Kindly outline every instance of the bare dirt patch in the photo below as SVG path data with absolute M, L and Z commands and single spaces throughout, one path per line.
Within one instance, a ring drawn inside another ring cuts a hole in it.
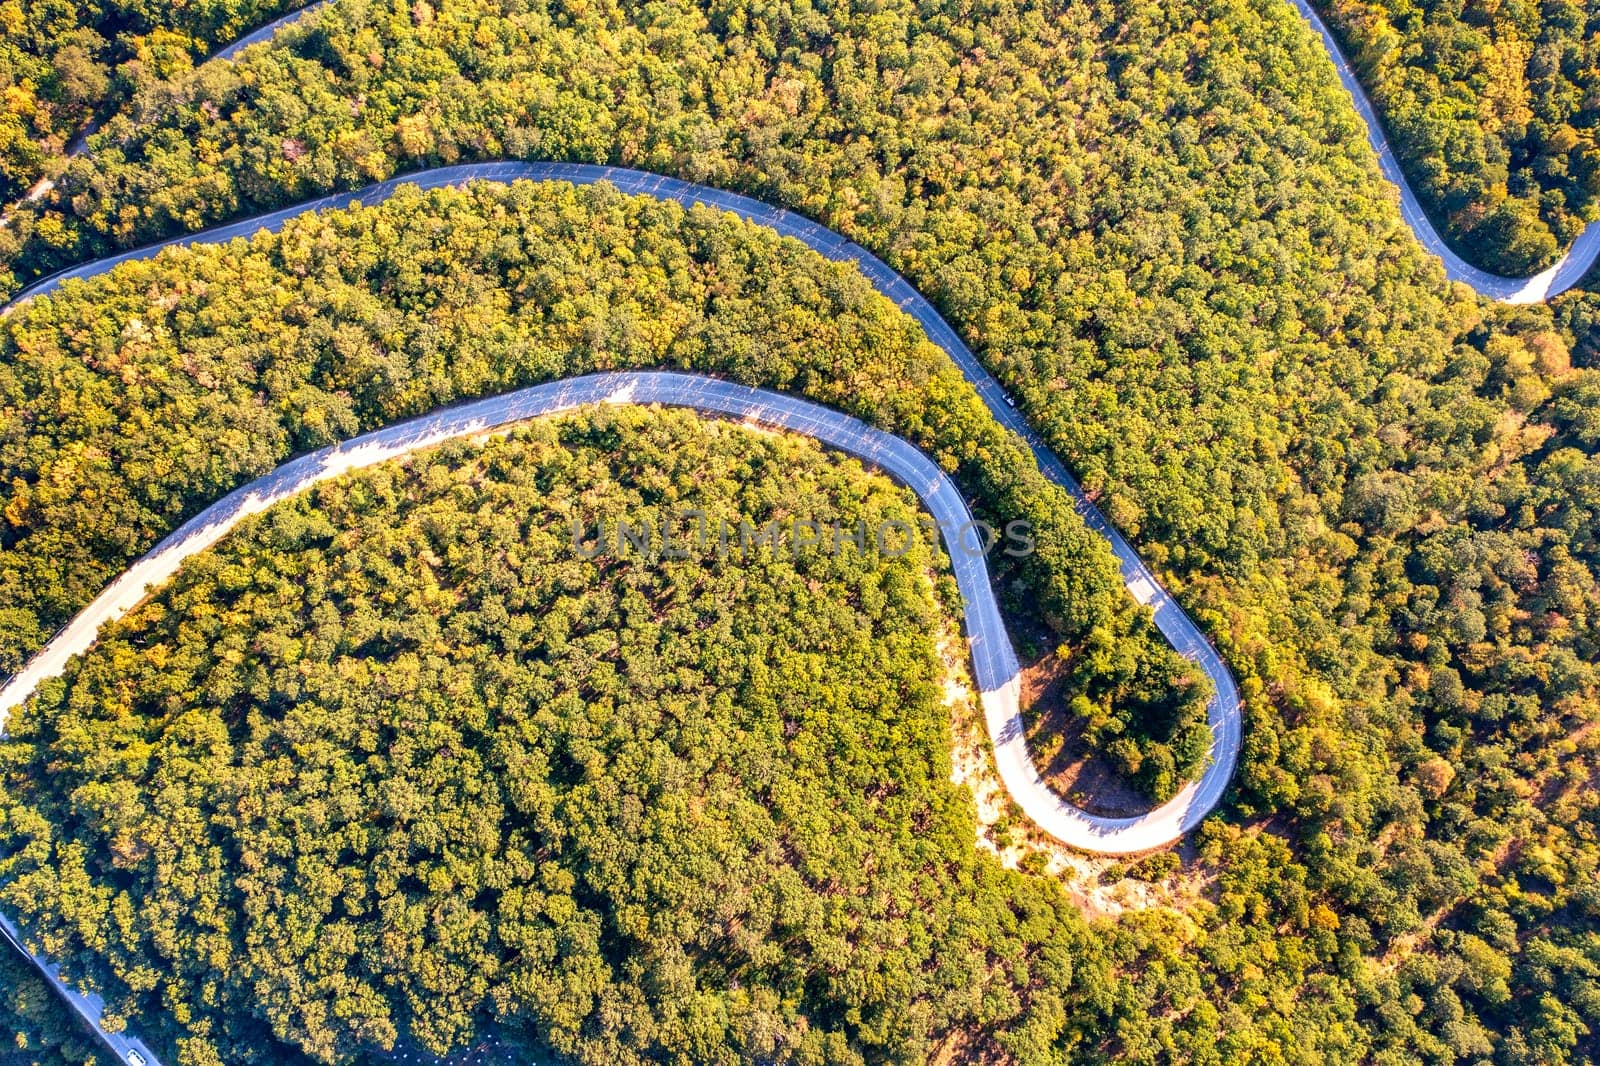
M 992 748 L 977 695 L 971 680 L 966 645 L 952 611 L 942 611 L 938 641 L 944 697 L 951 716 L 952 781 L 969 789 L 976 804 L 976 846 L 995 855 L 1004 866 L 1059 881 L 1069 898 L 1087 918 L 1113 918 L 1128 911 L 1164 907 L 1180 909 L 1202 897 L 1210 877 L 1197 867 L 1190 844 L 1181 845 L 1171 871 L 1160 877 L 1136 876 L 1145 860 L 1090 855 L 1067 847 L 1040 831 L 1011 799 L 995 771 Z
M 1055 791 L 1080 808 L 1097 815 L 1121 817 L 1144 814 L 1156 806 L 1138 788 L 1134 787 L 1108 757 L 1092 749 L 1083 734 L 1083 721 L 1070 711 L 1066 664 L 1050 651 L 1025 665 L 1022 674 L 1022 704 L 1028 727 L 1028 747 L 1042 778 Z

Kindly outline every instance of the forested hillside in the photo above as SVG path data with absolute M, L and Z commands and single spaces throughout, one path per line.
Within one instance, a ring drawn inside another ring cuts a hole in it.
M 143 93 L 102 131 L 50 198 L 20 213 L 0 250 L 23 279 L 96 252 L 431 163 L 503 156 L 616 162 L 750 190 L 866 240 L 956 309 L 982 310 L 997 294 L 1021 290 L 1037 312 L 1062 299 L 1102 315 L 1139 320 L 1157 310 L 1118 307 L 1116 281 L 1159 291 L 1197 289 L 1196 270 L 1249 305 L 1300 317 L 1303 308 L 1341 322 L 1371 291 L 1343 291 L 1350 276 L 1380 285 L 1437 278 L 1435 267 L 1404 249 L 1397 215 L 1369 183 L 1375 169 L 1342 89 L 1302 21 L 1280 0 L 1194 0 L 1181 4 L 964 4 L 952 10 L 900 0 L 869 13 L 771 5 L 569 5 L 521 0 L 377 4 L 356 0 L 318 14 L 241 63 L 209 66 Z M 1093 275 L 1108 299 L 1060 291 L 1051 279 Z M 1432 296 L 1408 292 L 1398 300 L 1426 317 Z M 1022 326 L 1002 315 L 986 327 L 1013 333 Z
M 170 587 L 123 621 L 12 725 L 2 753 L 11 857 L 0 896 L 37 926 L 55 957 L 77 959 L 116 994 L 113 1010 L 173 1021 L 163 1036 L 190 1063 L 347 1062 L 404 1034 L 437 1053 L 461 1046 L 491 1023 L 503 1039 L 596 1066 L 657 1062 L 923 1062 L 954 1035 L 981 1051 L 992 1039 L 1024 1056 L 1090 1021 L 1079 922 L 1057 887 L 978 857 L 971 799 L 949 782 L 949 713 L 941 700 L 933 558 L 920 536 L 908 553 L 760 550 L 719 560 L 715 548 L 675 561 L 573 551 L 571 526 L 696 506 L 714 521 L 918 522 L 915 497 L 808 442 L 635 409 L 538 424 L 514 440 L 447 447 L 321 487 L 277 508 L 188 565 Z
M 1571 367 L 1568 340 L 1541 310 L 1474 325 L 1446 362 L 1425 378 L 1391 371 L 1364 405 L 1321 383 L 1319 413 L 1347 418 L 1267 467 L 1231 469 L 1254 484 L 1301 485 L 1282 502 L 1281 557 L 1219 556 L 1238 578 L 1196 570 L 1195 540 L 1148 519 L 1142 533 L 1202 618 L 1210 619 L 1244 686 L 1250 723 L 1231 818 L 1210 820 L 1199 835 L 1202 870 L 1215 879 L 1215 902 L 1194 902 L 1176 923 L 1159 909 L 1099 928 L 1078 961 L 1117 974 L 1092 992 L 1115 1019 L 1082 1053 L 1143 1062 L 1165 1043 L 1198 1060 L 1276 1045 L 1295 1059 L 1339 1058 L 1341 1045 L 1449 1060 L 1489 1048 L 1508 1064 L 1529 1051 L 1557 1063 L 1589 1053 L 1587 1014 L 1597 992 L 1594 748 L 1595 622 L 1594 371 Z M 174 252 L 25 306 L 0 325 L 9 410 L 7 482 L 22 487 L 11 510 L 9 621 L 28 645 L 143 542 L 278 456 L 465 395 L 599 366 L 671 365 L 718 369 L 850 409 L 921 442 L 976 489 L 985 514 L 1051 497 L 1000 437 L 952 368 L 852 272 L 738 222 L 597 190 L 520 186 L 403 195 L 383 208 L 306 219 L 252 244 Z M 1057 624 L 1100 628 L 1104 663 L 1121 662 L 1138 625 L 1081 613 L 1082 605 L 1123 601 L 1113 579 L 1099 586 L 1080 525 L 1035 511 L 1062 539 L 1061 569 L 1004 577 L 1005 584 L 1068 615 Z
M 289 456 L 456 400 L 598 369 L 676 365 L 809 396 L 913 440 L 955 473 L 994 528 L 1028 521 L 1038 549 L 1024 560 L 996 554 L 1005 593 L 1030 626 L 1041 626 L 1078 677 L 1074 689 L 1125 743 L 1148 791 L 1163 795 L 1196 770 L 1206 748 L 1204 690 L 1123 591 L 1109 549 L 1086 530 L 1064 493 L 1041 477 L 1022 445 L 1006 436 L 943 354 L 856 273 L 761 229 L 712 212 L 620 196 L 610 190 L 525 185 L 402 195 L 375 210 L 298 220 L 282 235 L 263 235 L 249 250 L 203 248 L 145 263 L 25 307 L 0 323 L 0 483 L 11 487 L 0 535 L 0 670 L 14 668 L 131 561 L 187 516 Z
M 27 189 L 92 117 L 104 114 L 143 87 L 158 84 L 191 69 L 194 62 L 279 11 L 297 5 L 291 0 L 216 0 L 171 4 L 139 0 L 9 0 L 0 6 L 0 204 L 8 204 Z
M 1549 265 L 1600 210 L 1600 6 L 1590 0 L 1468 4 L 1446 0 L 1331 1 L 1321 5 L 1382 117 L 1399 160 L 1443 233 L 1473 262 L 1505 275 L 1520 276 Z
M 116 244 L 130 244 L 405 168 L 483 156 L 609 160 L 737 188 L 796 207 L 880 251 L 947 312 L 1235 667 L 1247 702 L 1243 766 L 1225 812 L 1196 835 L 1205 893 L 1185 908 L 1133 914 L 1097 927 L 1076 950 L 1114 977 L 1093 984 L 1111 1016 L 1075 1050 L 1080 1060 L 1579 1063 L 1600 1057 L 1600 796 L 1596 788 L 1596 316 L 1591 297 L 1549 309 L 1490 311 L 1448 286 L 1403 229 L 1321 50 L 1280 0 L 1196 0 L 1171 4 L 339 4 L 279 47 L 142 95 L 127 117 L 111 122 L 56 196 L 22 214 L 0 237 L 19 280 Z M 162 433 L 212 417 L 206 439 L 128 466 L 134 485 L 162 484 L 139 529 L 163 529 L 246 471 L 222 466 L 236 451 L 266 465 L 282 451 L 476 391 L 492 391 L 536 366 L 553 375 L 573 367 L 566 354 L 699 366 L 680 347 L 680 305 L 637 303 L 635 281 L 593 295 L 546 348 L 525 342 L 518 291 L 554 299 L 577 263 L 523 271 L 517 221 L 413 217 L 377 232 L 398 250 L 391 259 L 348 231 L 319 226 L 283 243 L 281 277 L 236 249 L 129 269 L 102 298 L 84 289 L 12 316 L 4 371 L 36 350 L 47 370 L 7 396 L 48 396 L 34 410 L 71 420 L 86 400 L 127 393 L 157 413 L 99 411 L 69 438 L 143 418 Z M 931 361 L 862 375 L 856 362 L 788 360 L 797 336 L 853 354 L 860 316 L 808 315 L 794 328 L 759 295 L 793 265 L 767 263 L 753 294 L 728 303 L 715 284 L 688 306 L 734 308 L 730 324 L 686 335 L 707 351 L 736 353 L 725 365 L 858 412 L 881 404 L 888 425 L 975 472 L 991 444 L 940 446 L 935 431 L 965 424 Z M 62 539 L 76 575 L 55 605 L 35 603 L 26 581 L 7 585 L 8 627 L 28 646 L 135 546 L 92 536 L 87 552 Z M 90 505 L 23 519 L 29 530 L 113 528 Z M 73 475 L 113 484 L 104 447 L 64 447 Z M 518 266 L 500 285 L 456 264 L 462 246 Z M 672 285 L 709 268 L 652 262 L 650 251 L 600 229 Z M 213 406 L 230 370 L 270 400 L 261 405 Z M 66 509 L 74 481 L 22 475 L 30 496 Z M 586 218 L 541 246 L 585 248 Z M 136 355 L 172 335 L 158 375 Z M 482 353 L 458 379 L 449 352 Z M 386 301 L 401 293 L 413 310 L 397 316 Z

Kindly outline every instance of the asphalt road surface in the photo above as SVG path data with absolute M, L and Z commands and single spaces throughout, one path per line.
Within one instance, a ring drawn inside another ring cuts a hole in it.
M 1167 845 L 1196 825 L 1220 800 L 1234 769 L 1242 736 L 1237 686 L 1216 651 L 1011 406 L 1001 389 L 948 324 L 908 283 L 870 253 L 810 220 L 745 197 L 635 170 L 573 164 L 491 163 L 430 170 L 75 267 L 27 288 L 12 304 L 176 244 L 215 243 L 279 228 L 290 218 L 309 211 L 380 202 L 402 184 L 435 187 L 472 181 L 559 180 L 581 185 L 607 180 L 625 192 L 720 208 L 793 237 L 833 260 L 854 261 L 878 289 L 921 324 L 930 338 L 956 361 L 996 418 L 1028 443 L 1045 475 L 1067 488 L 1087 523 L 1110 541 L 1130 593 L 1152 609 L 1157 625 L 1174 647 L 1199 664 L 1213 682 L 1214 696 L 1208 710 L 1213 737 L 1207 770 L 1166 804 L 1143 816 L 1104 819 L 1062 802 L 1039 778 L 1026 748 L 1019 708 L 1018 665 L 995 602 L 982 556 L 951 545 L 950 557 L 961 594 L 974 671 L 1002 779 L 1015 800 L 1038 825 L 1069 845 L 1104 854 L 1136 853 Z M 789 397 L 692 375 L 643 372 L 572 379 L 481 401 L 387 428 L 295 460 L 223 499 L 171 535 L 110 586 L 0 691 L 0 722 L 46 678 L 60 673 L 69 658 L 91 646 L 102 624 L 122 616 L 175 571 L 183 559 L 215 543 L 241 519 L 322 480 L 456 437 L 493 431 L 532 418 L 595 402 L 660 403 L 742 418 L 810 435 L 879 467 L 916 490 L 949 539 L 971 519 L 954 484 L 912 446 L 844 415 Z M 1530 278 L 1505 278 L 1473 267 L 1451 251 L 1431 224 L 1393 155 L 1373 107 L 1326 26 L 1307 0 L 1290 0 L 1319 35 L 1368 132 L 1384 174 L 1399 190 L 1402 216 L 1421 244 L 1441 259 L 1448 276 L 1497 301 L 1525 304 L 1545 300 L 1576 285 L 1600 256 L 1600 221 L 1589 226 L 1557 264 Z M 100 1000 L 67 987 L 52 964 L 27 950 L 13 924 L 0 914 L 0 934 L 18 946 L 124 1062 L 161 1066 L 153 1052 L 133 1038 L 99 1029 Z M 227 61 L 321 5 L 320 1 L 251 32 L 212 57 Z
M 1554 265 L 1531 277 L 1513 278 L 1496 275 L 1473 266 L 1452 251 L 1433 226 L 1395 157 L 1374 107 L 1333 36 L 1309 0 L 1289 0 L 1301 15 L 1316 31 L 1356 109 L 1365 124 L 1369 141 L 1378 157 L 1383 174 L 1399 190 L 1401 211 L 1405 222 L 1422 246 L 1441 259 L 1448 278 L 1463 282 L 1484 296 L 1506 304 L 1525 304 L 1543 302 L 1577 285 L 1600 256 L 1600 221 L 1589 224 L 1563 256 Z
M 974 665 L 1003 781 L 1024 811 L 1047 832 L 1071 846 L 1102 854 L 1130 854 L 1163 847 L 1193 827 L 1219 802 L 1236 763 L 1241 737 L 1239 700 L 1235 681 L 1207 639 L 1084 493 L 1062 463 L 1020 416 L 996 381 L 932 305 L 880 259 L 836 233 L 798 215 L 737 194 L 643 172 L 597 165 L 501 162 L 441 168 L 377 184 L 354 194 L 333 196 L 169 242 L 187 244 L 216 243 L 278 228 L 297 215 L 356 202 L 375 205 L 407 184 L 430 188 L 476 181 L 555 180 L 584 184 L 607 182 L 627 193 L 719 208 L 793 238 L 830 259 L 852 263 L 884 295 L 920 324 L 928 336 L 955 361 L 996 419 L 1027 443 L 1045 475 L 1065 488 L 1087 524 L 1109 541 L 1129 593 L 1152 610 L 1157 626 L 1176 650 L 1197 663 L 1211 680 L 1214 694 L 1209 708 L 1212 742 L 1206 771 L 1169 802 L 1143 815 L 1121 818 L 1096 817 L 1063 802 L 1039 778 L 1022 738 L 1016 663 L 996 612 L 992 625 L 973 625 L 994 603 L 985 581 L 982 598 L 965 597 Z M 125 573 L 27 665 L 0 694 L 0 716 L 27 697 L 40 680 L 58 674 L 70 657 L 88 648 L 102 624 L 136 606 L 151 585 L 166 579 L 181 558 L 215 542 L 231 523 L 232 507 L 263 487 L 258 482 L 217 503 L 172 536 L 193 547 L 175 556 L 168 541 Z M 99 274 L 122 262 L 158 254 L 161 245 L 86 264 L 47 282 L 31 295 Z M 391 459 L 390 440 L 411 439 L 413 423 L 371 433 L 344 448 L 376 448 Z M 874 456 L 837 439 L 818 438 L 872 461 Z M 321 456 L 322 452 L 285 465 L 285 472 Z M 800 400 L 790 400 L 797 410 L 814 408 Z M 481 403 L 511 402 L 518 394 Z M 1001 644 L 1009 660 L 998 659 Z
M 393 180 L 80 266 L 36 286 L 18 301 L 109 271 L 121 262 L 152 257 L 171 244 L 217 243 L 280 227 L 295 215 L 357 203 L 377 204 L 405 184 L 431 188 L 476 181 L 559 180 L 581 185 L 607 181 L 625 193 L 719 208 L 798 240 L 830 259 L 852 263 L 956 362 L 995 418 L 1026 442 L 1044 474 L 1066 488 L 1086 523 L 1109 541 L 1130 594 L 1151 608 L 1159 629 L 1178 651 L 1199 664 L 1213 684 L 1208 713 L 1213 738 L 1205 772 L 1164 805 L 1143 815 L 1121 818 L 1096 817 L 1065 802 L 1041 780 L 1027 751 L 1019 704 L 1018 663 L 1000 617 L 982 559 L 951 551 L 964 609 L 973 666 L 1000 775 L 1011 796 L 1042 829 L 1069 845 L 1100 854 L 1134 854 L 1168 845 L 1196 826 L 1220 800 L 1235 767 L 1242 737 L 1237 685 L 1213 647 L 1013 407 L 999 384 L 927 300 L 873 254 L 814 222 L 744 196 L 639 171 L 579 164 L 503 162 L 442 168 Z M 374 432 L 289 462 L 203 511 L 129 568 L 0 689 L 0 728 L 11 710 L 93 643 L 102 625 L 125 614 L 174 573 L 183 559 L 214 544 L 238 521 L 324 478 L 467 435 L 590 402 L 665 403 L 751 419 L 809 435 L 882 467 L 917 491 L 944 529 L 958 529 L 968 519 L 959 492 L 912 445 L 806 401 L 701 377 L 638 373 L 619 377 L 575 379 L 487 399 Z M 47 964 L 40 972 L 69 993 Z M 98 1013 L 75 1001 L 85 1018 Z

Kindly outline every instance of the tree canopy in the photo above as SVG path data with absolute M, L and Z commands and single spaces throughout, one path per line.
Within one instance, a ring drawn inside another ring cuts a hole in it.
M 11 0 L 0 6 L 0 121 L 0 204 L 9 204 L 55 166 L 73 139 L 145 86 L 158 84 L 193 69 L 194 62 L 294 3 L 281 0 L 206 0 L 176 4 L 153 3 L 149 0 Z
M 139 554 L 192 513 L 297 452 L 460 399 L 597 369 L 667 365 L 721 373 L 745 382 L 808 395 L 914 441 L 954 472 L 993 527 L 1029 522 L 1037 550 L 1019 561 L 995 553 L 1003 594 L 1076 664 L 1077 692 L 1132 745 L 1128 760 L 1150 756 L 1173 773 L 1142 778 L 1154 793 L 1197 771 L 1205 747 L 1167 741 L 1204 727 L 1203 689 L 1123 590 L 1109 549 L 1086 529 L 1065 494 L 1039 474 L 1025 448 L 1002 430 L 946 357 L 853 270 L 722 214 L 620 196 L 610 190 L 524 185 L 403 195 L 377 209 L 298 220 L 281 235 L 162 257 L 25 307 L 0 324 L 0 483 L 12 486 L 0 539 L 0 668 L 13 668 Z M 1140 708 L 1168 705 L 1172 681 L 1189 694 L 1176 713 L 1146 717 Z
M 5 904 L 24 913 L 55 956 L 97 977 L 118 1017 L 138 1013 L 183 1063 L 349 1062 L 404 1035 L 434 1053 L 462 1046 L 491 1022 L 501 1039 L 581 1063 L 922 1062 L 954 1032 L 1002 1047 L 1049 1047 L 1082 1023 L 1073 945 L 1085 932 L 1058 888 L 979 858 L 971 799 L 949 781 L 949 723 L 935 647 L 935 561 L 917 529 L 916 497 L 805 441 L 628 408 L 544 423 L 477 449 L 461 443 L 325 485 L 278 507 L 195 560 L 15 718 L 4 744 Z M 686 506 L 716 521 L 902 522 L 912 550 L 693 552 L 685 560 L 575 551 L 571 523 L 630 519 Z
M 429 163 L 504 156 L 614 161 L 739 189 L 803 211 L 873 248 L 934 299 L 1228 657 L 1245 693 L 1247 749 L 1226 810 L 1195 835 L 1201 900 L 1105 922 L 1075 950 L 1116 977 L 1088 982 L 1110 1018 L 1074 1050 L 1088 1060 L 1510 1063 L 1595 1060 L 1597 983 L 1596 594 L 1593 415 L 1600 306 L 1586 293 L 1538 309 L 1488 309 L 1450 285 L 1406 232 L 1322 51 L 1280 0 L 1185 0 L 1175 3 L 520 3 L 341 3 L 249 59 L 147 88 L 67 169 L 57 194 L 20 212 L 0 243 L 17 283 L 72 260 Z M 37 514 L 19 518 L 36 547 L 6 544 L 38 577 L 4 585 L 6 645 L 30 646 L 160 529 L 287 452 L 452 399 L 592 365 L 689 365 L 804 393 L 873 419 L 935 452 L 991 514 L 1050 499 L 934 353 L 879 362 L 856 353 L 902 336 L 903 320 L 836 301 L 862 285 L 846 269 L 815 274 L 719 238 L 681 259 L 659 217 L 640 207 L 613 226 L 581 209 L 549 229 L 476 190 L 486 207 L 354 214 L 263 241 L 267 261 L 237 247 L 160 260 L 19 311 L 3 328 L 7 448 L 77 419 L 59 450 L 23 444 L 4 480 Z M 1139 637 L 1111 574 L 1075 565 L 1003 576 L 1008 595 L 1056 613 L 1060 641 L 1083 656 Z M 600 288 L 584 280 L 590 259 L 624 272 Z M 147 453 L 116 451 L 120 437 L 164 443 Z M 1064 559 L 1094 558 L 1074 532 Z M 567 317 L 542 318 L 574 285 Z
M 1444 234 L 1475 263 L 1517 277 L 1548 266 L 1600 211 L 1600 7 L 1588 0 L 1474 4 L 1434 0 L 1384 0 L 1362 3 L 1335 0 L 1322 5 L 1381 115 L 1402 166 Z

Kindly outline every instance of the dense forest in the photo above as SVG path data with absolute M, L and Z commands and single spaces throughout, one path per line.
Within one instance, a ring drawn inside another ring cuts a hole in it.
M 1505 4 L 1394 0 L 1365 4 L 1336 0 L 1321 5 L 1382 116 L 1403 166 L 1445 235 L 1471 259 L 1497 272 L 1520 276 L 1546 266 L 1578 234 L 1600 199 L 1600 8 L 1584 0 Z M 299 5 L 291 0 L 249 0 L 173 6 L 28 0 L 0 10 L 7 33 L 0 41 L 0 203 L 13 200 L 60 156 L 72 134 L 138 95 L 165 107 L 174 83 L 189 79 L 196 59 L 274 14 Z M 378 151 L 398 159 L 449 155 L 462 147 L 433 144 L 432 123 L 414 116 L 404 130 L 393 127 L 394 147 Z M 285 143 L 290 163 L 307 146 Z
M 25 913 L 51 950 L 117 990 L 113 1013 L 171 1020 L 165 1041 L 182 1064 L 347 1062 L 406 1033 L 425 1049 L 444 1053 L 492 1024 L 503 1040 L 596 1066 L 659 1062 L 921 1063 L 953 1038 L 1018 1054 L 1065 1039 L 1094 1014 L 1076 958 L 1084 929 L 1057 888 L 978 855 L 971 799 L 949 781 L 949 718 L 939 681 L 934 559 L 917 533 L 909 552 L 695 552 L 680 561 L 574 551 L 571 525 L 693 506 L 717 521 L 917 522 L 916 497 L 805 441 L 627 408 L 544 424 L 478 449 L 460 443 L 316 488 L 237 532 L 124 621 L 13 723 L 3 746 L 6 904 Z
M 1197 836 L 1198 865 L 1215 892 L 1173 916 L 1158 908 L 1098 926 L 1073 957 L 1095 977 L 1086 994 L 1112 1017 L 1077 1055 L 1147 1062 L 1162 1048 L 1204 1062 L 1273 1046 L 1295 1059 L 1374 1057 L 1572 1061 L 1594 1051 L 1587 1019 L 1598 995 L 1595 705 L 1596 372 L 1572 365 L 1572 335 L 1593 309 L 1581 299 L 1565 305 L 1559 322 L 1539 308 L 1471 322 L 1445 362 L 1425 378 L 1391 370 L 1363 405 L 1321 383 L 1318 418 L 1347 418 L 1263 469 L 1230 468 L 1239 484 L 1289 490 L 1261 554 L 1205 557 L 1191 525 L 1208 512 L 1133 513 L 1148 549 L 1228 651 L 1247 696 L 1246 751 L 1228 817 L 1210 819 Z M 978 490 L 983 513 L 1049 497 L 947 362 L 853 272 L 742 222 L 593 189 L 525 185 L 403 195 L 383 207 L 307 219 L 252 243 L 173 252 L 24 306 L 2 324 L 8 482 L 17 487 L 5 568 L 12 640 L 29 647 L 122 560 L 198 505 L 287 453 L 468 394 L 593 367 L 650 364 L 715 369 L 852 409 L 920 442 Z M 1069 549 L 1059 573 L 1003 575 L 1012 597 L 1057 604 L 1056 615 L 1121 592 L 1064 563 L 1096 558 L 1071 520 L 1043 516 Z M 1140 630 L 1111 608 L 1104 619 L 1071 612 L 1063 629 L 1104 627 L 1116 649 Z M 1128 522 L 1141 493 L 1124 487 L 1117 498 Z
M 9 0 L 0 6 L 0 182 L 0 205 L 18 198 L 63 153 L 76 133 L 146 86 L 162 83 L 191 69 L 196 61 L 279 10 L 296 5 L 275 0 L 204 0 L 175 4 L 136 0 L 125 3 L 88 0 Z
M 1184 3 L 887 3 L 860 10 L 774 3 L 570 4 L 537 0 L 458 0 L 422 4 L 340 0 L 234 64 L 210 64 L 146 89 L 105 126 L 47 199 L 23 207 L 0 237 L 0 257 L 23 280 L 98 252 L 434 163 L 501 157 L 610 161 L 733 187 L 803 210 L 873 247 L 987 332 L 1027 328 L 1003 315 L 981 318 L 994 293 L 1029 295 L 1019 312 L 1051 314 L 1053 301 L 1075 303 L 1074 314 L 1141 320 L 1151 312 L 1120 308 L 1115 286 L 1229 292 L 1273 330 L 1280 302 L 1289 316 L 1324 315 L 1336 323 L 1400 278 L 1431 284 L 1437 270 L 1408 248 L 1392 205 L 1373 193 L 1371 155 L 1332 68 L 1296 13 L 1280 0 L 1188 0 Z M 1425 317 L 1432 296 L 1408 291 L 1396 298 Z
M 1195 834 L 1202 898 L 1096 925 L 1076 956 L 1109 1019 L 1074 1052 L 1090 1060 L 1560 1063 L 1600 1058 L 1600 792 L 1597 788 L 1597 391 L 1600 303 L 1581 293 L 1549 309 L 1488 310 L 1450 286 L 1406 234 L 1325 58 L 1281 0 L 1098 4 L 707 4 L 341 3 L 267 50 L 145 90 L 68 168 L 57 194 L 20 212 L 0 241 L 19 282 L 73 259 L 432 162 L 501 156 L 615 161 L 740 189 L 804 211 L 879 251 L 940 305 L 1230 658 L 1248 704 L 1244 760 L 1228 809 Z M 420 206 L 404 226 L 377 231 L 406 253 L 388 260 L 355 239 L 374 211 L 276 242 L 283 270 L 235 248 L 125 270 L 106 297 L 87 287 L 14 314 L 1 367 L 42 352 L 38 395 L 7 385 L 7 448 L 36 416 L 75 420 L 59 481 L 20 479 L 47 510 L 24 526 L 86 530 L 92 548 L 58 545 L 72 566 L 39 584 L 66 594 L 39 604 L 25 580 L 5 585 L 7 641 L 30 647 L 140 543 L 241 476 L 293 448 L 567 363 L 573 347 L 623 362 L 688 365 L 678 304 L 639 304 L 636 285 L 588 294 L 556 346 L 527 345 L 515 293 L 558 299 L 567 273 L 521 269 L 485 286 L 453 236 L 483 257 L 526 253 L 519 227 L 469 213 L 424 225 Z M 725 327 L 686 334 L 736 374 L 874 415 L 983 484 L 981 449 L 939 448 L 935 431 L 965 425 L 937 357 L 872 377 L 826 361 L 829 343 L 853 354 L 862 320 L 764 314 L 761 292 L 804 269 L 774 262 Z M 207 441 L 125 462 L 134 496 L 117 496 L 107 457 L 119 425 L 161 438 L 208 418 Z M 140 518 L 130 544 L 86 502 L 70 514 L 77 478 Z M 670 282 L 706 269 L 657 267 L 650 248 L 606 236 Z M 1060 626 L 1082 640 L 1116 611 L 1099 607 Z M 226 367 L 268 402 L 228 403 Z M 801 333 L 826 339 L 804 361 L 784 362 Z M 459 269 L 476 298 L 431 294 Z M 459 380 L 447 370 L 453 349 L 482 353 Z M 182 335 L 148 371 L 137 357 Z M 107 413 L 100 398 L 125 395 L 140 405 Z M 576 224 L 545 250 L 590 239 Z M 715 285 L 688 306 L 722 308 Z
M 68 1009 L 57 1000 L 52 990 L 7 943 L 0 941 L 0 1066 L 111 1066 L 111 1060 L 101 1053 L 99 1043 Z
M 1005 596 L 1051 640 L 1039 652 L 1067 659 L 1080 707 L 1152 796 L 1163 796 L 1197 769 L 1205 751 L 1204 688 L 1122 590 L 1113 556 L 1083 525 L 1065 494 L 1039 475 L 1023 445 L 1005 435 L 948 359 L 854 271 L 728 216 L 589 189 L 526 185 L 404 194 L 375 210 L 297 220 L 282 236 L 264 235 L 248 250 L 204 248 L 165 257 L 22 308 L 0 323 L 0 481 L 11 488 L 0 533 L 0 669 L 10 670 L 142 551 L 192 513 L 288 456 L 452 401 L 596 369 L 667 365 L 720 373 L 748 383 L 806 394 L 917 442 L 957 476 L 995 529 L 1020 519 L 1033 527 L 1036 551 L 1023 560 L 996 554 Z M 105 332 L 112 305 L 131 309 L 114 333 Z
M 1449 0 L 1332 1 L 1321 5 L 1383 119 L 1400 162 L 1441 231 L 1472 261 L 1505 275 L 1520 276 L 1549 265 L 1600 210 L 1600 5 L 1589 0 L 1471 3 Z

